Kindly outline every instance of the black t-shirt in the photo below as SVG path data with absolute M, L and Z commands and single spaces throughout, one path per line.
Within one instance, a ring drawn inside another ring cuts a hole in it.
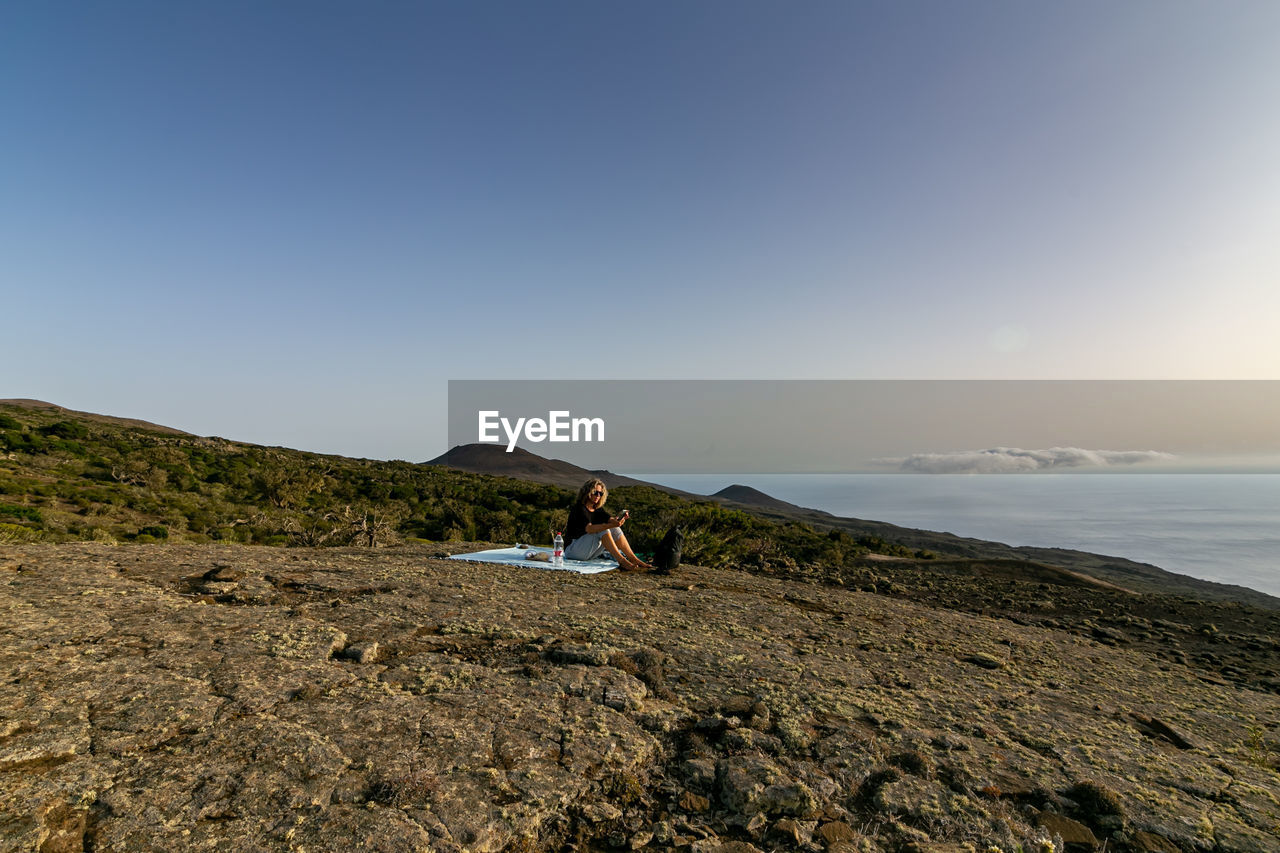
M 574 540 L 586 534 L 586 525 L 591 524 L 609 523 L 611 516 L 604 508 L 598 508 L 589 515 L 583 504 L 576 504 L 570 509 L 568 520 L 564 534 L 564 538 L 566 547 Z

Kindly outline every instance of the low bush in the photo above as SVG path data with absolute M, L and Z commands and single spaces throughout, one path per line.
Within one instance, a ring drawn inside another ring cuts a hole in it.
M 31 542 L 39 540 L 42 532 L 21 525 L 5 523 L 0 523 L 0 543 Z
M 5 503 L 0 503 L 0 516 L 4 516 L 21 520 L 33 522 L 37 524 L 43 524 L 43 517 L 39 510 L 33 507 L 23 506 Z
M 0 434 L 0 443 L 5 451 L 34 454 L 44 453 L 47 448 L 48 444 L 46 439 L 37 433 L 24 431 L 8 430 Z
M 46 436 L 68 439 L 80 439 L 87 438 L 89 434 L 88 429 L 82 424 L 70 421 L 59 421 L 52 424 L 38 428 L 38 432 Z

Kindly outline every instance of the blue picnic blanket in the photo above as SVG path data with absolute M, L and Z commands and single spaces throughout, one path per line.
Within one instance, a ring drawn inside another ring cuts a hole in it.
M 548 561 L 526 559 L 526 555 L 533 551 L 551 555 L 551 549 L 525 546 L 526 547 L 496 549 L 460 554 L 451 555 L 449 559 L 523 566 L 530 568 L 561 571 L 567 571 L 584 574 L 594 574 L 618 569 L 618 564 L 611 557 L 585 561 L 565 559 L 563 567 L 555 567 Z

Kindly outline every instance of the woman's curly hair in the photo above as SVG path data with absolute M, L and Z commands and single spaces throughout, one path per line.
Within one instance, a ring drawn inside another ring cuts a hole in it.
M 578 491 L 577 500 L 577 505 L 585 505 L 587 499 L 590 494 L 597 486 L 604 492 L 598 508 L 603 506 L 608 497 L 608 488 L 601 479 L 593 478 L 586 481 Z

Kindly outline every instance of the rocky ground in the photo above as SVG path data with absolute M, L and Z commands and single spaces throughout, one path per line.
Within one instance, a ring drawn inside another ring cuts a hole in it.
M 948 853 L 970 850 L 1160 851 L 1277 851 L 1280 820 L 1277 732 L 1280 698 L 1185 656 L 1155 653 L 1161 632 L 1183 636 L 1174 622 L 1128 612 L 1150 626 L 1112 626 L 1110 610 L 1063 620 L 1064 595 L 1043 595 L 1052 607 L 1025 614 L 994 584 L 988 596 L 999 614 L 985 616 L 943 605 L 947 589 L 916 598 L 689 566 L 668 577 L 611 573 L 591 576 L 447 561 L 431 545 L 369 551 L 190 546 L 30 545 L 0 549 L 0 657 L 0 849 L 22 851 L 308 850 L 312 851 L 781 850 Z M 1233 634 L 1274 655 L 1278 639 L 1264 625 Z M 1176 622 L 1198 636 L 1217 616 Z M 1122 638 L 1078 629 L 1081 618 Z
M 1227 600 L 1198 600 L 1179 595 L 1132 593 L 1088 577 L 1024 561 L 968 559 L 915 560 L 873 557 L 842 569 L 836 577 L 823 577 L 822 582 L 933 604 L 946 608 L 1072 632 L 1108 645 L 1132 648 L 1160 659 L 1194 666 L 1210 681 L 1212 677 L 1244 687 L 1280 694 L 1280 611 Z

